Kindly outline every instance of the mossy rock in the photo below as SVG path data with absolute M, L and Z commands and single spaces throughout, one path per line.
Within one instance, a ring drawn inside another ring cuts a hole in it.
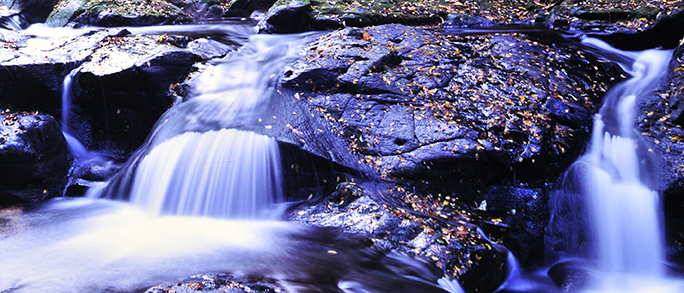
M 181 9 L 174 5 L 162 0 L 151 1 L 135 0 L 62 0 L 55 7 L 45 23 L 51 26 L 63 26 L 71 22 L 78 26 L 86 26 L 90 25 L 107 27 L 120 26 L 138 26 L 162 24 L 169 24 L 187 22 L 190 20 Z
M 333 29 L 347 26 L 356 27 L 363 27 L 382 24 L 397 23 L 409 25 L 433 25 L 441 23 L 446 20 L 449 14 L 459 13 L 459 6 L 453 5 L 454 1 L 448 0 L 420 0 L 416 1 L 402 0 L 381 0 L 377 1 L 359 0 L 337 0 L 323 1 L 307 0 L 301 1 L 277 0 L 261 25 L 263 32 L 288 32 L 294 29 L 284 27 L 297 18 L 299 23 L 305 18 L 304 24 L 299 30 Z M 292 19 L 280 21 L 284 14 L 291 15 Z M 293 11 L 301 11 L 301 13 L 290 13 Z

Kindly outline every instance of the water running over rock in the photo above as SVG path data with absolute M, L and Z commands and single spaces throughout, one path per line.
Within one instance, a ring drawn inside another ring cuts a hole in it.
M 223 129 L 204 133 L 188 132 L 167 140 L 150 151 L 138 165 L 130 200 L 133 204 L 142 206 L 156 213 L 205 216 L 220 218 L 259 218 L 261 212 L 275 202 L 282 201 L 280 156 L 276 142 L 268 137 L 234 129 Z
M 274 139 L 249 131 L 255 124 L 267 130 L 273 126 L 257 123 L 268 108 L 270 98 L 273 93 L 275 81 L 283 66 L 297 56 L 298 49 L 312 33 L 296 36 L 271 36 L 255 35 L 239 50 L 204 69 L 196 79 L 190 94 L 184 101 L 170 110 L 160 119 L 144 148 L 131 162 L 127 168 L 105 191 L 105 197 L 127 199 L 156 213 L 207 216 L 223 218 L 261 218 L 271 204 L 282 200 L 282 191 L 280 158 L 277 144 Z
M 597 40 L 589 39 L 585 43 L 602 49 L 612 54 L 617 54 L 626 60 L 634 60 L 632 65 L 622 65 L 632 77 L 610 91 L 599 114 L 595 115 L 592 137 L 587 151 L 568 171 L 562 190 L 557 192 L 552 204 L 553 216 L 548 230 L 551 235 L 562 235 L 562 242 L 552 242 L 552 253 L 564 257 L 588 257 L 596 261 L 588 266 L 595 277 L 587 285 L 592 292 L 679 292 L 681 285 L 675 283 L 662 287 L 665 275 L 665 266 L 659 195 L 648 187 L 658 177 L 653 174 L 654 168 L 645 147 L 640 142 L 634 126 L 635 122 L 636 106 L 640 97 L 650 94 L 658 85 L 665 74 L 672 51 L 652 50 L 640 52 L 622 52 L 612 48 Z

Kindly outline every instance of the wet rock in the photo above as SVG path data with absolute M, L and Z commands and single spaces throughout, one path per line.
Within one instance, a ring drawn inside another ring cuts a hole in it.
M 475 205 L 468 205 L 479 217 L 474 217 L 473 221 L 481 227 L 485 233 L 495 239 L 513 253 L 520 264 L 524 267 L 531 267 L 543 265 L 545 244 L 544 240 L 546 227 L 549 221 L 549 213 L 547 209 L 549 195 L 541 188 L 529 188 L 499 185 L 495 185 L 484 190 L 472 199 L 476 199 Z
M 64 194 L 66 196 L 75 197 L 84 196 L 88 189 L 102 184 L 114 176 L 121 169 L 122 165 L 95 155 L 94 157 L 86 160 L 80 160 L 76 158 L 69 175 L 67 185 Z
M 108 37 L 117 36 L 123 34 L 123 30 L 104 30 L 77 37 L 68 37 L 45 40 L 32 35 L 12 32 L 3 32 L 4 38 L 0 42 L 0 89 L 0 101 L 24 109 L 40 109 L 53 115 L 59 117 L 61 110 L 61 90 L 64 77 L 73 69 L 86 60 L 96 49 L 99 43 Z
M 61 196 L 66 183 L 66 177 L 71 164 L 71 160 L 64 137 L 61 132 L 59 125 L 50 115 L 38 112 L 16 112 L 4 109 L 0 114 L 0 174 L 0 205 L 39 202 L 52 197 Z
M 650 167 L 644 173 L 653 175 L 650 182 L 653 189 L 659 191 L 662 195 L 662 204 L 664 209 L 666 236 L 668 247 L 668 255 L 670 259 L 684 265 L 684 251 L 681 247 L 684 242 L 684 200 L 684 158 L 684 127 L 683 111 L 684 91 L 681 85 L 684 84 L 684 48 L 680 46 L 674 51 L 665 80 L 657 91 L 642 102 L 637 115 L 637 121 L 639 129 L 646 144 L 644 153 L 649 156 Z
M 173 86 L 182 80 L 197 61 L 224 55 L 235 47 L 232 43 L 228 45 L 209 40 L 200 34 L 195 38 L 178 36 L 160 35 L 155 36 L 133 35 L 122 29 L 84 31 L 82 36 L 66 36 L 61 38 L 45 39 L 22 33 L 7 33 L 0 45 L 0 102 L 26 109 L 39 109 L 61 118 L 62 94 L 64 78 L 77 67 L 79 73 L 72 79 L 69 127 L 74 135 L 90 149 L 102 151 L 115 158 L 124 158 L 142 144 L 152 126 L 163 112 L 172 105 L 175 99 L 172 95 Z
M 589 276 L 584 264 L 578 261 L 571 260 L 560 262 L 555 264 L 548 270 L 547 274 L 561 290 L 561 292 L 579 292 L 584 289 L 588 282 Z
M 305 1 L 281 0 L 276 2 L 264 21 L 268 23 L 270 17 L 295 21 L 303 21 L 311 25 L 297 27 L 302 30 L 348 27 L 363 27 L 382 24 L 397 23 L 412 25 L 433 25 L 440 24 L 447 20 L 457 18 L 459 27 L 477 27 L 484 23 L 491 25 L 497 24 L 506 25 L 538 25 L 556 29 L 606 33 L 623 33 L 632 34 L 647 30 L 655 24 L 658 19 L 672 15 L 682 8 L 681 4 L 662 0 L 650 1 L 646 3 L 637 2 L 585 1 L 555 1 L 551 0 L 533 1 L 524 0 L 480 1 L 472 0 L 420 2 L 399 0 L 385 1 Z M 287 21 L 275 21 L 268 26 L 262 21 L 262 32 L 277 32 L 287 27 Z M 469 20 L 480 19 L 475 23 L 463 22 L 462 16 Z M 648 36 L 662 38 L 653 30 Z M 297 15 L 291 14 L 292 10 L 307 12 Z M 620 43 L 628 44 L 629 36 L 628 37 Z M 646 36 L 638 39 L 648 41 Z
M 200 57 L 187 50 L 173 46 L 158 44 L 160 36 L 139 36 L 113 37 L 103 40 L 88 62 L 82 64 L 72 86 L 73 104 L 77 106 L 72 110 L 75 114 L 69 125 L 75 136 L 81 139 L 89 149 L 107 151 L 109 156 L 116 158 L 125 157 L 140 146 L 156 121 L 174 102 L 170 92 L 170 87 L 184 78 L 194 63 L 200 61 Z
M 433 214 L 425 214 L 415 207 L 402 207 L 403 204 L 387 199 L 402 197 L 398 195 L 406 190 L 401 187 L 383 189 L 382 185 L 378 186 L 371 183 L 358 184 L 350 181 L 339 183 L 334 191 L 313 205 L 303 204 L 292 209 L 289 215 L 290 220 L 310 225 L 325 227 L 334 227 L 346 232 L 362 235 L 372 240 L 374 247 L 384 250 L 397 251 L 431 259 L 436 267 L 442 269 L 447 277 L 459 279 L 466 292 L 492 292 L 503 282 L 505 275 L 506 252 L 501 250 L 480 235 L 476 227 L 460 218 L 444 217 Z
M 24 29 L 31 24 L 44 22 L 52 10 L 52 8 L 57 2 L 57 0 L 26 0 L 24 1 L 3 1 L 0 5 L 0 26 L 11 30 L 14 29 Z
M 321 29 L 325 29 L 329 22 L 319 22 L 311 18 L 312 10 L 310 6 L 294 4 L 292 5 L 278 5 L 268 11 L 263 20 L 258 23 L 259 33 L 294 33 Z M 340 26 L 334 22 L 330 24 L 331 28 L 335 27 L 339 28 Z
M 299 1 L 281 0 L 276 2 L 261 22 L 260 27 L 260 32 L 275 33 L 299 32 L 311 30 L 335 29 L 347 26 L 352 27 L 363 27 L 382 24 L 397 23 L 409 25 L 432 25 L 442 23 L 450 13 L 458 13 L 460 7 L 448 1 L 441 1 L 419 2 L 402 0 L 380 1 Z M 292 23 L 297 24 L 291 27 Z
M 262 284 L 264 282 L 240 280 L 228 274 L 223 274 L 209 275 L 207 274 L 194 276 L 180 281 L 176 284 L 162 284 L 148 289 L 145 293 L 187 292 L 207 292 L 212 293 L 216 292 L 245 293 L 271 293 L 280 292 L 281 288 L 272 288 Z
M 610 85 L 618 80 L 610 73 L 619 73 L 617 67 L 570 47 L 547 45 L 520 35 L 497 35 L 467 36 L 445 35 L 399 25 L 386 25 L 361 29 L 350 28 L 326 35 L 306 48 L 301 59 L 294 63 L 283 82 L 283 86 L 298 92 L 297 96 L 332 127 L 336 135 L 345 139 L 351 152 L 358 154 L 383 177 L 427 181 L 433 183 L 427 188 L 437 193 L 450 194 L 455 190 L 467 193 L 503 180 L 535 185 L 557 175 L 576 158 L 585 142 L 591 115 L 600 105 L 602 96 Z
M 139 0 L 129 1 L 90 1 L 68 0 L 61 0 L 54 8 L 46 21 L 47 24 L 53 26 L 63 26 L 68 23 L 72 23 L 77 26 L 100 26 L 104 27 L 127 26 L 143 26 L 163 24 L 172 24 L 188 22 L 191 20 L 181 9 L 165 1 L 143 1 Z
M 646 30 L 634 32 L 619 32 L 611 34 L 602 34 L 594 36 L 607 42 L 615 47 L 627 50 L 643 50 L 655 48 L 659 48 L 672 49 L 678 46 L 680 40 L 684 35 L 684 10 L 680 10 L 668 15 L 663 14 L 654 24 L 649 26 Z
M 682 8 L 680 3 L 675 3 L 664 1 L 634 2 L 625 2 L 615 3 L 608 1 L 543 1 L 537 7 L 546 17 L 545 23 L 551 27 L 567 30 L 600 31 L 614 33 L 631 33 L 642 32 L 653 26 L 659 17 L 671 14 Z

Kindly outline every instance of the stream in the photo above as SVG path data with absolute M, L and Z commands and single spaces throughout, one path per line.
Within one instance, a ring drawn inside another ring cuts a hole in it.
M 145 143 L 108 184 L 90 189 L 85 198 L 56 198 L 46 203 L 0 210 L 0 292 L 143 292 L 153 286 L 198 274 L 222 272 L 244 279 L 251 279 L 286 292 L 463 292 L 456 281 L 446 279 L 426 261 L 406 255 L 369 248 L 364 238 L 330 229 L 309 227 L 280 220 L 284 206 L 282 169 L 277 143 L 273 138 L 251 131 L 256 127 L 270 127 L 260 124 L 262 117 L 272 117 L 274 84 L 289 63 L 296 59 L 302 47 L 316 38 L 320 33 L 289 35 L 257 35 L 253 31 L 208 25 L 174 28 L 177 34 L 221 32 L 235 43 L 244 42 L 238 50 L 207 64 L 189 93 L 161 117 Z M 585 153 L 570 169 L 555 202 L 561 205 L 571 201 L 586 209 L 571 212 L 583 215 L 579 223 L 555 213 L 548 229 L 567 235 L 568 249 L 558 253 L 556 261 L 580 259 L 589 275 L 585 292 L 684 292 L 683 281 L 668 278 L 664 264 L 661 208 L 658 194 L 649 188 L 649 157 L 644 152 L 633 124 L 639 96 L 649 93 L 661 81 L 672 51 L 621 52 L 589 38 L 584 44 L 634 62 L 620 65 L 632 76 L 610 92 L 594 122 L 591 141 Z M 529 272 L 517 267 L 511 254 L 508 279 L 499 292 L 553 292 L 546 270 Z M 77 159 L 99 159 L 85 149 L 64 127 L 64 133 Z M 69 121 L 70 81 L 79 72 L 75 69 L 64 82 L 62 121 Z M 131 29 L 132 33 L 149 34 L 164 31 L 165 27 Z M 590 238 L 589 244 L 575 239 Z

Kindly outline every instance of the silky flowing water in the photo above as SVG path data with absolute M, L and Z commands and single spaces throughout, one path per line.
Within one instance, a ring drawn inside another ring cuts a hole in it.
M 621 65 L 631 77 L 611 89 L 604 99 L 604 104 L 599 113 L 595 114 L 591 138 L 586 151 L 569 169 L 559 190 L 552 195 L 551 203 L 552 217 L 547 233 L 561 235 L 563 248 L 561 252 L 550 250 L 549 254 L 560 254 L 560 262 L 579 258 L 587 275 L 587 279 L 582 292 L 658 292 L 667 293 L 684 292 L 684 282 L 666 277 L 664 241 L 659 194 L 648 187 L 657 179 L 647 147 L 640 140 L 640 135 L 635 128 L 637 108 L 640 98 L 651 94 L 662 81 L 666 74 L 672 51 L 660 50 L 649 50 L 641 52 L 627 52 L 618 50 L 596 39 L 584 38 L 583 43 L 609 56 Z M 521 275 L 513 257 L 509 261 L 513 273 L 502 287 L 501 291 L 532 292 L 555 291 L 544 278 L 546 270 Z
M 273 220 L 278 217 L 277 206 L 283 202 L 280 157 L 275 139 L 255 132 L 255 128 L 269 128 L 257 117 L 269 117 L 275 83 L 285 66 L 296 57 L 302 46 L 316 38 L 316 33 L 293 35 L 256 35 L 250 26 L 211 26 L 131 28 L 132 33 L 159 33 L 165 30 L 180 34 L 221 34 L 225 43 L 241 46 L 238 50 L 201 68 L 189 94 L 162 116 L 144 145 L 107 186 L 91 189 L 87 198 L 54 200 L 34 207 L 11 208 L 0 211 L 0 292 L 136 292 L 164 282 L 174 282 L 194 274 L 223 272 L 244 278 L 258 276 L 263 282 L 290 292 L 462 292 L 457 282 L 445 280 L 424 262 L 402 255 L 381 253 L 362 245 L 363 239 L 329 230 Z M 565 256 L 590 258 L 592 280 L 585 292 L 683 292 L 682 282 L 666 279 L 658 194 L 648 188 L 644 166 L 649 164 L 633 127 L 637 98 L 650 93 L 664 75 L 671 52 L 653 50 L 636 53 L 621 52 L 590 40 L 590 45 L 634 63 L 622 65 L 632 77 L 612 90 L 596 118 L 588 150 L 568 172 L 564 194 L 578 197 L 565 200 L 585 203 L 588 211 L 577 226 L 589 228 L 590 248 L 571 248 Z M 501 290 L 516 291 L 538 291 L 543 280 L 533 280 L 520 274 L 512 255 L 508 261 L 513 271 Z M 75 153 L 88 154 L 68 133 L 70 85 L 78 70 L 74 70 L 64 82 L 64 130 Z
M 639 135 L 635 128 L 636 104 L 641 97 L 651 94 L 665 75 L 672 51 L 649 50 L 638 53 L 617 52 L 634 60 L 631 66 L 624 66 L 631 78 L 612 89 L 605 98 L 605 105 L 595 117 L 590 144 L 586 153 L 573 165 L 568 175 L 580 180 L 571 183 L 580 196 L 584 196 L 589 207 L 590 235 L 591 242 L 590 253 L 597 262 L 593 265 L 599 275 L 598 280 L 591 282 L 591 291 L 606 292 L 677 292 L 684 288 L 679 283 L 670 288 L 660 288 L 665 278 L 665 258 L 661 220 L 659 195 L 646 185 L 648 174 L 643 173 L 649 163 L 647 157 L 638 155 L 645 146 L 638 143 Z
M 173 283 L 196 274 L 228 273 L 239 279 L 260 279 L 263 284 L 291 292 L 445 292 L 437 282 L 442 275 L 423 261 L 399 254 L 387 254 L 367 247 L 365 239 L 328 229 L 308 227 L 289 222 L 269 220 L 280 216 L 278 211 L 283 199 L 280 157 L 277 144 L 273 138 L 253 132 L 256 117 L 269 117 L 275 82 L 286 64 L 296 58 L 301 47 L 316 37 L 317 33 L 277 36 L 255 35 L 254 30 L 243 25 L 227 26 L 206 25 L 143 29 L 131 28 L 134 33 L 152 33 L 166 29 L 179 34 L 219 34 L 224 44 L 240 45 L 240 49 L 203 67 L 190 93 L 161 117 L 145 144 L 107 186 L 91 189 L 86 198 L 63 198 L 33 207 L 3 209 L 0 213 L 0 292 L 139 292 L 165 282 Z M 64 81 L 63 94 L 65 133 L 74 152 L 88 153 L 77 140 L 68 134 L 70 88 L 78 72 L 76 68 Z M 441 284 L 451 292 L 460 292 L 459 284 L 442 280 Z M 44 29 L 32 28 L 44 34 Z

